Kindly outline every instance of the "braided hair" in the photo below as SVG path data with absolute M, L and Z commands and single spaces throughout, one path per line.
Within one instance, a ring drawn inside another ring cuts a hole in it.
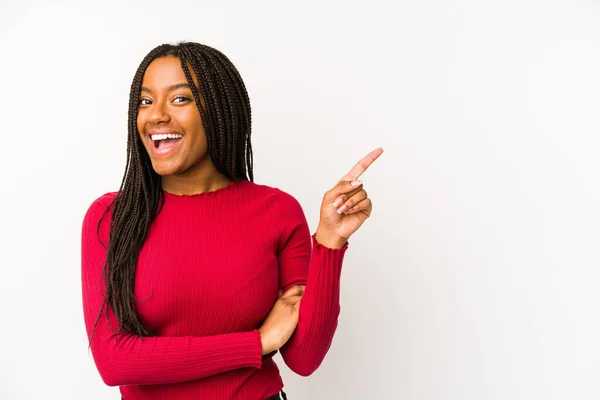
M 110 232 L 106 255 L 102 278 L 106 286 L 103 302 L 90 339 L 90 345 L 99 319 L 102 315 L 105 305 L 111 306 L 120 325 L 116 340 L 122 331 L 142 337 L 157 335 L 143 326 L 136 311 L 134 291 L 136 266 L 139 253 L 146 238 L 150 225 L 161 209 L 165 199 L 161 184 L 161 177 L 154 171 L 148 154 L 139 136 L 136 122 L 144 73 L 151 62 L 159 57 L 174 56 L 179 59 L 202 119 L 207 139 L 207 151 L 218 171 L 233 181 L 246 180 L 253 181 L 253 160 L 251 142 L 251 109 L 248 95 L 240 74 L 228 58 L 221 52 L 209 46 L 193 42 L 180 42 L 175 45 L 162 44 L 150 51 L 141 62 L 134 76 L 130 91 L 128 117 L 127 159 L 124 176 L 119 191 L 100 219 L 97 229 L 98 238 L 102 221 L 114 204 L 110 225 Z M 189 65 L 198 81 L 206 109 L 202 105 L 198 88 L 194 85 Z M 108 322 L 108 306 L 105 311 Z

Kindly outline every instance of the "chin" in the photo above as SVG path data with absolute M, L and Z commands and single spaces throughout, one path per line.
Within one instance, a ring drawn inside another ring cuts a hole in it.
M 152 165 L 154 170 L 158 175 L 163 176 L 173 175 L 177 174 L 181 172 L 183 168 L 180 165 L 176 164 L 172 164 L 164 162 L 154 163 L 153 161 Z

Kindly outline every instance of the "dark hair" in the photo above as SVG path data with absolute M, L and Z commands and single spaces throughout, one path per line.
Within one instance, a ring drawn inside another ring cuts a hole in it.
M 200 112 L 206 134 L 208 151 L 218 171 L 233 181 L 246 180 L 253 181 L 251 135 L 251 109 L 248 95 L 241 76 L 228 58 L 219 51 L 206 45 L 192 42 L 180 42 L 175 45 L 165 44 L 156 47 L 146 55 L 136 71 L 130 91 L 128 119 L 127 161 L 123 178 L 119 191 L 104 213 L 98 224 L 97 233 L 99 237 L 101 223 L 110 208 L 114 205 L 110 223 L 110 235 L 107 249 L 102 278 L 106 285 L 103 302 L 90 339 L 90 345 L 97 324 L 106 304 L 110 305 L 120 325 L 117 338 L 122 331 L 143 337 L 156 335 L 143 326 L 136 311 L 134 291 L 136 265 L 139 253 L 146 238 L 150 225 L 161 209 L 165 198 L 161 185 L 161 177 L 154 171 L 149 157 L 138 134 L 137 117 L 142 81 L 147 67 L 156 58 L 171 56 L 178 57 Z M 206 108 L 202 106 L 199 93 L 193 81 L 188 64 L 196 75 Z M 108 306 L 105 314 L 108 321 Z

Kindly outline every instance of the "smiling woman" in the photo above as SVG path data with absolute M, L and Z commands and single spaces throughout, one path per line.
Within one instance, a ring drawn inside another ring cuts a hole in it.
M 106 385 L 118 386 L 125 400 L 164 399 L 238 399 L 259 400 L 284 398 L 283 382 L 272 357 L 279 350 L 288 367 L 304 377 L 313 373 L 321 364 L 333 340 L 340 308 L 339 288 L 342 263 L 350 235 L 357 230 L 371 213 L 371 203 L 358 178 L 383 150 L 377 149 L 362 160 L 324 196 L 318 230 L 311 236 L 303 210 L 295 197 L 278 189 L 253 182 L 250 101 L 240 74 L 227 57 L 217 50 L 203 44 L 185 42 L 177 45 L 159 45 L 144 58 L 136 73 L 130 91 L 127 163 L 120 189 L 100 196 L 89 207 L 82 226 L 82 287 L 85 324 L 96 367 Z
M 163 189 L 170 191 L 182 190 L 169 178 L 185 171 L 188 177 L 195 175 L 201 180 L 205 180 L 209 176 L 218 176 L 223 183 L 228 183 L 228 178 L 218 172 L 208 153 L 206 134 L 199 109 L 195 104 L 192 86 L 188 83 L 180 60 L 174 56 L 164 56 L 153 61 L 146 70 L 143 80 L 137 118 L 137 127 L 142 141 L 150 157 L 154 170 L 163 177 Z M 197 78 L 190 64 L 186 64 L 193 81 L 194 87 L 200 97 L 204 115 L 206 110 Z

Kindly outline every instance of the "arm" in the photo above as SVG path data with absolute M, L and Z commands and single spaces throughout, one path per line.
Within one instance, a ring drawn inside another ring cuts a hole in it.
M 307 275 L 305 291 L 300 303 L 297 328 L 290 339 L 281 349 L 281 353 L 287 365 L 300 375 L 310 375 L 319 366 L 330 346 L 337 326 L 337 318 L 340 312 L 339 297 L 340 279 L 343 257 L 348 245 L 347 239 L 362 225 L 372 212 L 372 203 L 358 178 L 383 153 L 383 149 L 379 148 L 371 152 L 357 163 L 332 189 L 326 192 L 321 205 L 319 227 L 312 237 L 312 250 L 309 243 L 307 222 L 298 203 L 289 195 L 284 198 L 284 213 L 281 218 L 290 222 L 285 225 L 292 227 L 284 235 L 284 246 L 279 255 L 280 267 L 284 288 L 290 284 L 302 284 L 302 282 L 292 282 Z M 308 272 L 302 275 L 303 265 L 308 265 Z
M 116 344 L 116 331 L 120 326 L 111 308 L 109 310 L 110 328 L 108 324 L 105 305 L 102 315 L 98 320 L 92 341 L 90 345 L 96 366 L 104 382 L 110 386 L 137 384 L 163 384 L 183 382 L 202 378 L 235 369 L 247 367 L 261 368 L 262 363 L 262 347 L 258 330 L 203 337 L 188 336 L 178 337 L 142 337 L 122 332 Z M 82 229 L 82 287 L 83 309 L 87 335 L 90 339 L 103 299 L 104 282 L 100 282 L 106 251 L 99 241 L 96 231 L 99 220 L 107 205 L 101 197 L 90 206 L 84 218 Z M 104 244 L 108 243 L 109 212 L 101 223 L 100 236 Z
M 306 284 L 305 291 L 300 303 L 298 324 L 296 330 L 289 340 L 280 350 L 283 359 L 288 367 L 301 376 L 307 376 L 313 373 L 321 364 L 331 345 L 337 327 L 340 310 L 340 278 L 344 254 L 348 246 L 348 241 L 336 249 L 327 247 L 317 241 L 317 234 L 311 236 L 307 222 L 301 207 L 295 198 L 286 194 L 281 201 L 283 213 L 281 217 L 285 228 L 283 234 L 283 244 L 278 255 L 281 281 L 279 286 L 287 290 L 290 286 Z

